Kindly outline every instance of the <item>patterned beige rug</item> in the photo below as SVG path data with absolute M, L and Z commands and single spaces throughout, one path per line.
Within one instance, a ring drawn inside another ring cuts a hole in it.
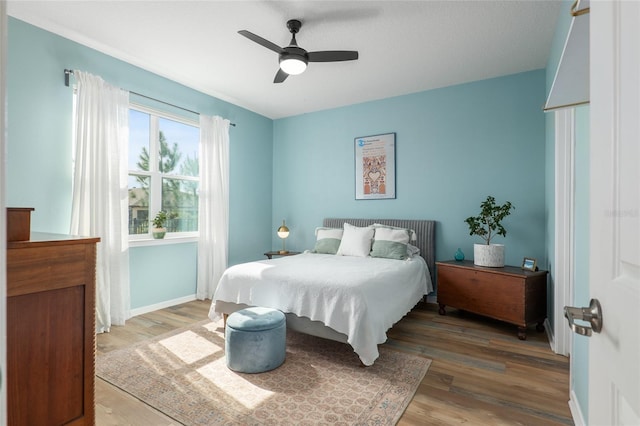
M 393 425 L 399 420 L 431 364 L 431 360 L 381 347 L 381 355 L 372 367 L 362 368 L 351 346 L 290 331 L 287 335 L 286 363 L 276 369 L 262 374 L 245 374 L 233 372 L 226 367 L 224 355 L 224 331 L 221 324 L 204 321 L 187 328 L 181 329 L 129 347 L 99 355 L 96 361 L 96 372 L 99 377 L 125 391 L 177 421 L 187 425 L 226 425 L 231 424 L 254 425 L 287 424 L 303 425 L 320 424 L 360 425 L 364 424 Z

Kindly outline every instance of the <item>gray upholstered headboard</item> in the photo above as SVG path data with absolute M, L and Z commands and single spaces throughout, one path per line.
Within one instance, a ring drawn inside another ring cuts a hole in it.
M 436 222 L 432 220 L 413 220 L 391 219 L 367 219 L 349 218 L 345 219 L 335 218 L 325 218 L 323 221 L 323 227 L 342 228 L 345 222 L 355 226 L 367 226 L 376 223 L 404 228 L 413 229 L 416 233 L 417 241 L 410 242 L 419 248 L 422 257 L 426 260 L 430 273 L 433 284 L 435 285 L 435 226 Z

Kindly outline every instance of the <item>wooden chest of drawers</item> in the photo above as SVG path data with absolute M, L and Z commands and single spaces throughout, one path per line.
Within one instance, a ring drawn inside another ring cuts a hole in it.
M 543 323 L 547 315 L 546 297 L 547 283 L 547 271 L 525 271 L 518 267 L 508 266 L 501 268 L 491 268 L 475 266 L 472 261 L 446 261 L 437 263 L 437 299 L 440 306 L 439 313 L 445 315 L 445 306 L 449 306 L 507 322 L 518 326 L 518 337 L 522 340 L 526 339 L 526 328 L 528 323 L 537 322 L 537 331 L 544 331 Z

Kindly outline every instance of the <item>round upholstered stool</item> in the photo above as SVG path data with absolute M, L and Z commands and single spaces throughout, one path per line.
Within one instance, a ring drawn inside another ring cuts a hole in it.
M 246 373 L 256 373 L 265 372 L 279 367 L 285 361 L 286 341 L 286 326 L 285 315 L 280 311 L 274 309 L 261 307 L 252 307 L 237 311 L 228 316 L 225 329 L 225 350 L 227 367 L 234 371 Z

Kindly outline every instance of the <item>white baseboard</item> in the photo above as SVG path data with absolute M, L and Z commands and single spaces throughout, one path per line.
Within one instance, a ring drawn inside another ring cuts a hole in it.
M 555 353 L 557 353 L 556 348 L 553 331 L 548 318 L 546 318 L 544 322 L 545 331 L 547 335 L 551 350 Z
M 186 296 L 179 298 L 166 301 L 155 304 L 133 309 L 131 311 L 131 317 L 136 316 L 162 309 L 180 304 L 185 303 L 196 300 L 196 295 L 195 294 Z
M 569 406 L 575 426 L 585 426 L 586 424 L 585 420 L 582 414 L 582 410 L 580 408 L 575 392 L 572 390 L 570 394 Z

